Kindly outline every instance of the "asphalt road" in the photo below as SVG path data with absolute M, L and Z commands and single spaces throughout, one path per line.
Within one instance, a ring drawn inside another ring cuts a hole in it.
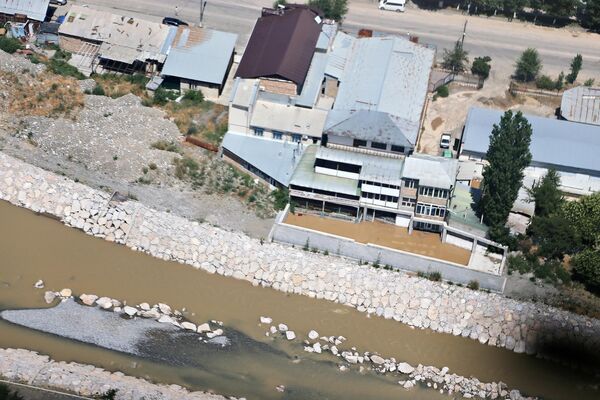
M 508 78 L 516 58 L 527 47 L 537 48 L 544 61 L 544 72 L 555 75 L 562 70 L 568 71 L 570 61 L 575 54 L 580 53 L 584 58 L 584 66 L 580 78 L 594 77 L 600 83 L 600 35 L 567 28 L 557 29 L 536 26 L 516 21 L 508 22 L 502 18 L 468 17 L 452 10 L 434 12 L 421 10 L 411 7 L 404 13 L 398 13 L 378 10 L 375 0 L 349 0 L 350 8 L 343 25 L 344 29 L 354 31 L 360 28 L 369 28 L 378 31 L 405 35 L 409 33 L 418 36 L 421 41 L 437 46 L 439 57 L 443 49 L 452 47 L 455 41 L 460 38 L 465 20 L 468 20 L 465 48 L 469 51 L 471 57 L 489 55 L 493 60 L 493 67 Z M 272 5 L 272 0 L 207 0 L 204 18 L 204 26 L 239 33 L 238 50 L 242 50 L 262 7 Z M 164 16 L 175 15 L 192 23 L 198 23 L 200 12 L 200 0 L 72 0 L 71 4 L 87 4 L 129 13 L 150 15 L 158 19 Z

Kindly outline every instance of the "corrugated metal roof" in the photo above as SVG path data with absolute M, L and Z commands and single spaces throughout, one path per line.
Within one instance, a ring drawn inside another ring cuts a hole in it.
M 592 87 L 581 86 L 564 91 L 561 102 L 561 116 L 569 121 L 596 125 L 600 125 L 600 87 Z
M 315 19 L 316 14 L 308 8 L 290 8 L 278 14 L 272 14 L 264 15 L 257 20 L 237 71 L 236 76 L 244 78 L 251 78 L 268 77 L 284 79 L 294 82 L 301 89 L 308 71 L 318 38 L 321 32 L 321 25 Z
M 533 165 L 548 166 L 553 166 L 558 170 L 566 170 L 572 172 L 584 172 L 594 176 L 600 176 L 600 126 L 576 123 L 555 119 L 526 115 L 533 130 L 530 147 Z M 498 124 L 504 112 L 497 110 L 478 108 L 473 107 L 469 111 L 465 124 L 463 138 L 462 153 L 480 156 L 485 156 L 489 146 L 489 138 L 494 124 Z
M 49 0 L 2 0 L 0 3 L 0 13 L 12 15 L 19 14 L 26 15 L 30 19 L 44 22 L 49 4 Z
M 161 74 L 192 80 L 222 85 L 238 38 L 236 34 L 201 28 L 184 28 L 184 32 L 176 44 L 175 42 L 169 52 Z
M 296 100 L 296 105 L 313 108 L 320 93 L 321 87 L 323 80 L 328 57 L 326 53 L 319 53 L 315 52 L 304 84 L 300 95 Z
M 261 127 L 270 130 L 306 135 L 313 137 L 321 137 L 327 113 L 326 111 L 314 109 L 309 109 L 259 100 L 255 104 L 250 123 L 251 127 Z
M 358 180 L 354 179 L 338 177 L 324 174 L 316 173 L 314 168 L 317 152 L 321 146 L 315 145 L 311 145 L 306 148 L 302 157 L 296 168 L 289 185 L 294 185 L 344 194 L 358 196 L 360 192 L 358 188 Z
M 352 112 L 363 110 L 377 111 L 390 114 L 394 122 L 403 121 L 399 129 L 408 141 L 414 144 L 417 136 L 422 112 L 425 104 L 428 88 L 429 76 L 434 57 L 434 51 L 430 49 L 398 37 L 378 37 L 349 39 L 348 35 L 338 33 L 334 42 L 329 64 L 326 73 L 339 77 L 340 85 L 333 110 L 344 110 Z M 327 122 L 327 128 L 334 126 L 341 121 Z M 380 117 L 372 117 L 374 122 Z M 375 136 L 381 135 L 376 131 Z
M 398 158 L 391 158 L 360 153 L 325 147 L 321 147 L 317 150 L 316 158 L 354 165 L 361 166 L 359 177 L 362 180 L 393 184 L 401 186 L 401 173 L 403 165 L 403 160 Z
M 422 154 L 413 154 L 405 159 L 404 166 L 401 177 L 419 180 L 419 186 L 425 186 L 439 188 L 450 189 L 455 184 L 458 167 L 458 160 Z
M 289 184 L 292 174 L 302 155 L 302 147 L 296 143 L 280 141 L 276 141 L 255 136 L 249 136 L 232 132 L 228 132 L 223 139 L 222 146 L 285 186 Z
M 171 37 L 170 32 L 178 28 L 142 19 L 119 15 L 82 6 L 74 5 L 69 11 L 64 21 L 59 28 L 59 34 L 81 38 L 93 41 L 101 42 L 99 55 L 104 58 L 130 64 L 137 60 L 143 61 L 151 59 L 163 63 L 167 55 L 164 51 L 167 38 Z

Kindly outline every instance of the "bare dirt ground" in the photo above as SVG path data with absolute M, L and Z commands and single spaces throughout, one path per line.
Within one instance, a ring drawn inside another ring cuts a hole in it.
M 0 150 L 31 163 L 109 192 L 119 191 L 160 210 L 166 210 L 191 219 L 204 220 L 227 229 L 243 231 L 255 237 L 267 237 L 274 213 L 267 189 L 222 161 L 217 155 L 201 148 L 183 143 L 183 137 L 173 118 L 159 108 L 143 106 L 139 98 L 131 93 L 114 99 L 106 96 L 84 95 L 80 87 L 91 86 L 71 78 L 57 77 L 41 70 L 22 57 L 0 53 Z M 40 100 L 28 92 L 36 90 L 40 93 Z

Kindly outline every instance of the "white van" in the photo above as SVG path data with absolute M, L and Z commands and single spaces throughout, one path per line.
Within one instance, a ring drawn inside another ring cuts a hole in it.
M 380 0 L 379 3 L 379 9 L 382 10 L 387 10 L 399 12 L 404 12 L 405 10 L 405 0 Z

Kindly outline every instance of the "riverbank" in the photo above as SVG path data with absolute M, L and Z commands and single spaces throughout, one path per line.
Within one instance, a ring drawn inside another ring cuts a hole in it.
M 32 351 L 21 349 L 0 349 L 0 376 L 8 380 L 39 387 L 50 388 L 89 397 L 100 395 L 105 393 L 112 389 L 117 390 L 117 399 L 145 399 L 184 400 L 225 400 L 227 397 L 201 392 L 191 392 L 178 385 L 162 385 L 154 384 L 143 379 L 128 376 L 120 372 L 112 373 L 101 368 L 77 363 L 58 362 Z
M 552 356 L 552 350 L 568 348 L 570 352 L 581 349 L 593 355 L 600 346 L 600 321 L 573 314 L 540 304 L 520 302 L 497 295 L 430 281 L 400 273 L 360 266 L 354 262 L 337 257 L 321 255 L 253 239 L 242 233 L 231 232 L 203 223 L 194 222 L 163 212 L 158 212 L 135 201 L 110 201 L 111 194 L 98 191 L 0 153 L 0 198 L 13 204 L 56 216 L 66 224 L 83 230 L 88 234 L 125 245 L 163 259 L 188 264 L 206 271 L 245 280 L 255 285 L 332 301 L 351 306 L 361 311 L 391 319 L 413 326 L 470 338 L 482 343 L 515 351 Z

